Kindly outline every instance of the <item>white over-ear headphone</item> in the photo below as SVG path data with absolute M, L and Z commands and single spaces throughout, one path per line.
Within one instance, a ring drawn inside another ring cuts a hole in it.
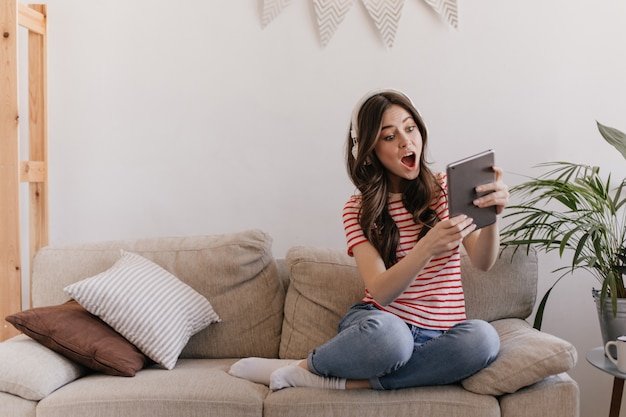
M 358 101 L 353 110 L 351 120 L 350 135 L 353 143 L 351 151 L 353 158 L 357 159 L 359 149 L 358 144 L 358 116 L 362 106 L 372 97 L 379 94 L 389 92 L 399 94 L 403 96 L 415 107 L 410 99 L 406 94 L 401 91 L 394 89 L 376 89 L 368 92 Z

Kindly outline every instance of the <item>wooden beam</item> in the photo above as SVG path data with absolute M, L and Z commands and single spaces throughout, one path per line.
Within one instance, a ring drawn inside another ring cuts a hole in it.
M 20 165 L 20 181 L 23 182 L 34 183 L 43 182 L 47 181 L 47 170 L 46 163 L 42 161 L 22 161 Z
M 0 114 L 0 300 L 0 341 L 20 333 L 4 319 L 8 315 L 21 310 L 21 267 L 19 213 L 19 188 L 18 87 L 17 8 L 17 0 L 0 0 L 0 106 L 2 110 Z
M 29 102 L 29 161 L 42 161 L 43 165 L 41 172 L 42 176 L 38 181 L 29 183 L 29 234 L 30 266 L 32 272 L 32 262 L 36 252 L 41 248 L 49 244 L 49 226 L 48 222 L 49 214 L 48 199 L 47 162 L 48 158 L 47 137 L 47 40 L 46 5 L 30 5 L 35 11 L 43 16 L 43 33 L 37 33 L 30 31 L 28 36 Z M 34 162 L 35 166 L 40 162 Z M 30 286 L 32 291 L 32 281 Z M 30 304 L 32 305 L 32 295 Z
M 27 28 L 30 32 L 34 32 L 43 35 L 46 31 L 46 26 L 45 13 L 41 13 L 37 8 L 32 6 L 40 6 L 38 5 L 32 5 L 28 6 L 18 3 L 18 25 Z

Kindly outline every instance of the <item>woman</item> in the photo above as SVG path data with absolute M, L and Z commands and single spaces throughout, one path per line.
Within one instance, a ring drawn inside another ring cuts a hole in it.
M 349 174 L 359 193 L 351 197 L 344 208 L 343 216 L 349 254 L 354 257 L 366 290 L 363 300 L 350 308 L 340 323 L 337 336 L 312 351 L 305 361 L 289 361 L 255 358 L 244 359 L 233 365 L 230 374 L 268 384 L 275 390 L 295 386 L 321 387 L 338 389 L 371 388 L 381 390 L 454 383 L 466 378 L 487 366 L 496 358 L 499 348 L 499 338 L 492 326 L 482 320 L 466 320 L 460 266 L 460 244 L 464 246 L 473 264 L 486 271 L 495 263 L 499 246 L 499 231 L 496 223 L 477 230 L 471 219 L 464 215 L 448 218 L 446 175 L 432 173 L 425 162 L 427 132 L 424 122 L 409 98 L 398 90 L 377 90 L 367 93 L 354 109 L 347 145 L 347 166 Z M 502 181 L 503 170 L 494 166 L 495 182 L 477 187 L 477 191 L 489 193 L 473 202 L 480 207 L 495 206 L 499 215 L 508 202 L 508 188 Z

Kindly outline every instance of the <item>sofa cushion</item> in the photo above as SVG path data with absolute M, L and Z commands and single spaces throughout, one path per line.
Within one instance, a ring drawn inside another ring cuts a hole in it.
M 67 286 L 64 290 L 68 295 L 77 301 L 87 310 L 100 318 L 136 346 L 150 358 L 167 369 L 173 369 L 180 354 L 191 336 L 211 324 L 220 320 L 207 299 L 163 268 L 140 255 L 122 250 L 120 259 L 109 269 L 97 275 Z
M 351 305 L 361 300 L 364 294 L 364 286 L 359 276 L 354 260 L 341 250 L 309 247 L 293 247 L 287 253 L 285 259 L 286 266 L 289 272 L 290 280 L 285 302 L 283 329 L 279 357 L 295 359 L 304 358 L 314 348 L 336 335 L 338 323 Z
M 219 324 L 212 325 L 192 336 L 181 354 L 180 358 L 231 358 L 251 356 L 268 357 L 277 357 L 279 348 L 285 292 L 279 278 L 271 247 L 272 239 L 267 233 L 259 230 L 247 230 L 239 232 L 202 236 L 168 237 L 48 246 L 38 251 L 33 261 L 32 284 L 33 307 L 60 304 L 69 298 L 63 291 L 64 287 L 110 268 L 119 258 L 120 249 L 140 254 L 156 263 L 209 299 L 222 320 Z
M 465 296 L 467 317 L 491 321 L 507 318 L 516 318 L 525 319 L 531 316 L 536 299 L 538 275 L 538 264 L 536 251 L 532 247 L 528 253 L 523 249 L 508 247 L 502 250 L 493 267 L 487 272 L 476 269 L 472 264 L 467 254 L 463 252 L 461 257 L 462 279 Z
M 265 401 L 263 417 L 300 417 L 319 416 L 332 417 L 336 416 L 347 417 L 431 417 L 435 416 L 458 417 L 502 417 L 498 399 L 492 396 L 478 395 L 465 390 L 458 384 L 422 387 L 382 391 L 364 389 L 360 390 L 337 390 L 302 388 L 282 390 L 270 393 Z
M 534 329 L 525 321 L 518 319 L 503 319 L 491 323 L 500 335 L 501 347 L 497 359 L 490 365 L 476 374 L 462 381 L 463 388 L 479 394 L 498 395 L 515 392 L 521 388 L 528 386 L 540 381 L 549 376 L 565 372 L 573 367 L 577 361 L 577 351 L 572 344 L 557 337 Z
M 26 310 L 9 316 L 5 318 L 19 330 L 50 349 L 88 368 L 111 375 L 126 376 L 134 376 L 136 372 L 144 367 L 149 361 L 137 348 L 100 319 L 87 311 L 73 299 L 63 304 L 57 306 L 43 307 Z
M 288 251 L 285 261 L 286 267 L 290 275 L 290 282 L 285 303 L 285 315 L 280 353 L 281 357 L 290 358 L 301 358 L 312 349 L 335 335 L 338 322 L 351 304 L 360 300 L 364 293 L 364 286 L 359 276 L 354 260 L 341 249 L 302 247 L 294 247 Z M 525 318 L 531 315 L 536 296 L 537 274 L 537 261 L 536 252 L 532 249 L 528 254 L 524 251 L 516 251 L 513 247 L 503 250 L 492 269 L 488 272 L 480 271 L 473 267 L 467 255 L 463 253 L 461 258 L 462 276 L 468 318 L 478 318 L 489 321 L 505 318 Z
M 25 335 L 19 335 L 0 343 L 0 391 L 5 392 L 30 400 L 36 401 L 40 400 L 67 383 L 71 382 L 85 374 L 86 370 L 81 366 L 42 345 Z
M 263 415 L 263 401 L 269 391 L 268 387 L 228 375 L 227 371 L 235 359 L 180 359 L 175 369 L 166 372 L 159 368 L 149 367 L 141 371 L 133 378 L 118 378 L 100 374 L 88 375 L 58 390 L 41 401 L 37 407 L 37 415 L 49 417 L 130 416 L 153 417 L 196 417 L 203 416 L 236 417 L 259 417 Z

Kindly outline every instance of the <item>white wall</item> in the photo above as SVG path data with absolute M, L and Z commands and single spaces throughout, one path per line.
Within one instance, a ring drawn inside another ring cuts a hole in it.
M 49 124 L 51 244 L 113 239 L 229 232 L 257 226 L 273 234 L 275 256 L 282 256 L 292 245 L 345 246 L 339 212 L 352 189 L 343 166 L 343 148 L 352 106 L 364 91 L 386 85 L 405 90 L 417 103 L 430 126 L 430 156 L 438 170 L 448 162 L 490 147 L 497 150 L 497 163 L 505 168 L 510 186 L 520 181 L 518 174 L 531 174 L 533 165 L 544 161 L 567 160 L 597 164 L 618 178 L 626 175 L 625 161 L 597 134 L 595 119 L 626 131 L 626 3 L 620 0 L 502 0 L 459 1 L 460 30 L 452 30 L 421 0 L 406 0 L 394 48 L 387 50 L 361 3 L 355 4 L 326 49 L 320 46 L 311 1 L 295 1 L 264 30 L 260 23 L 260 0 L 167 1 L 127 0 L 49 0 Z M 602 343 L 590 291 L 595 282 L 584 274 L 566 279 L 553 294 L 543 328 L 576 344 L 580 361 L 571 373 L 581 388 L 581 417 L 607 415 L 612 379 L 586 364 L 585 352 Z M 559 260 L 542 257 L 542 293 L 551 283 Z

